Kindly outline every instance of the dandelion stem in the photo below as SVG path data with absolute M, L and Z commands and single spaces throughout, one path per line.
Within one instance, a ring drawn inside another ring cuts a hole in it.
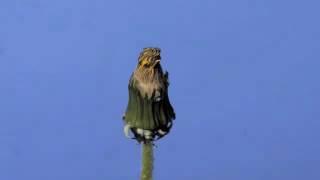
M 146 143 L 142 143 L 142 165 L 141 180 L 152 180 L 153 166 L 153 160 L 154 162 L 153 155 L 153 146 L 152 142 L 144 142 Z

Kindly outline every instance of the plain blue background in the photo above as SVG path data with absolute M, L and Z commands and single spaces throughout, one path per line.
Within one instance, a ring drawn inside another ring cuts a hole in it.
M 124 138 L 121 117 L 127 105 L 127 86 L 129 77 L 136 65 L 138 55 L 143 47 L 156 46 L 162 48 L 163 68 L 170 72 L 170 97 L 177 114 L 172 132 L 165 138 L 157 142 L 155 165 L 155 179 L 183 180 L 283 180 L 320 179 L 320 121 L 320 82 L 320 48 L 319 1 L 275 0 L 264 1 L 244 0 L 205 0 L 201 1 L 171 0 L 156 1 L 150 0 L 107 1 L 99 0 L 0 0 L 0 180 L 127 180 L 138 179 L 140 170 L 140 147 L 135 141 Z

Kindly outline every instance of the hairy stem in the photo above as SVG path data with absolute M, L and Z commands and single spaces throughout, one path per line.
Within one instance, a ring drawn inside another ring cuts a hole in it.
M 150 142 L 146 142 L 142 144 L 142 165 L 141 180 L 152 180 L 153 166 L 153 144 Z

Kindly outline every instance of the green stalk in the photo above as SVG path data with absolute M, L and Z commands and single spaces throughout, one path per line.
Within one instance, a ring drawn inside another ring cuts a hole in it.
M 142 165 L 141 180 L 152 180 L 153 168 L 153 146 L 152 142 L 144 142 L 146 143 L 142 143 Z

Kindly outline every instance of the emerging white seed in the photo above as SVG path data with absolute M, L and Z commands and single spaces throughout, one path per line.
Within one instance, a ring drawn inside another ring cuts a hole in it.
M 126 124 L 124 128 L 124 133 L 127 138 L 132 138 L 130 136 L 130 132 L 129 132 L 131 127 L 129 126 L 131 125 Z
M 139 128 L 137 129 L 137 133 L 143 136 L 144 130 Z
M 167 132 L 164 131 L 160 129 L 159 128 L 158 133 L 161 135 L 165 135 Z
M 151 136 L 152 132 L 149 130 L 144 130 L 144 135 L 149 136 Z
M 158 89 L 155 93 L 155 101 L 157 102 L 161 101 L 161 94 Z

